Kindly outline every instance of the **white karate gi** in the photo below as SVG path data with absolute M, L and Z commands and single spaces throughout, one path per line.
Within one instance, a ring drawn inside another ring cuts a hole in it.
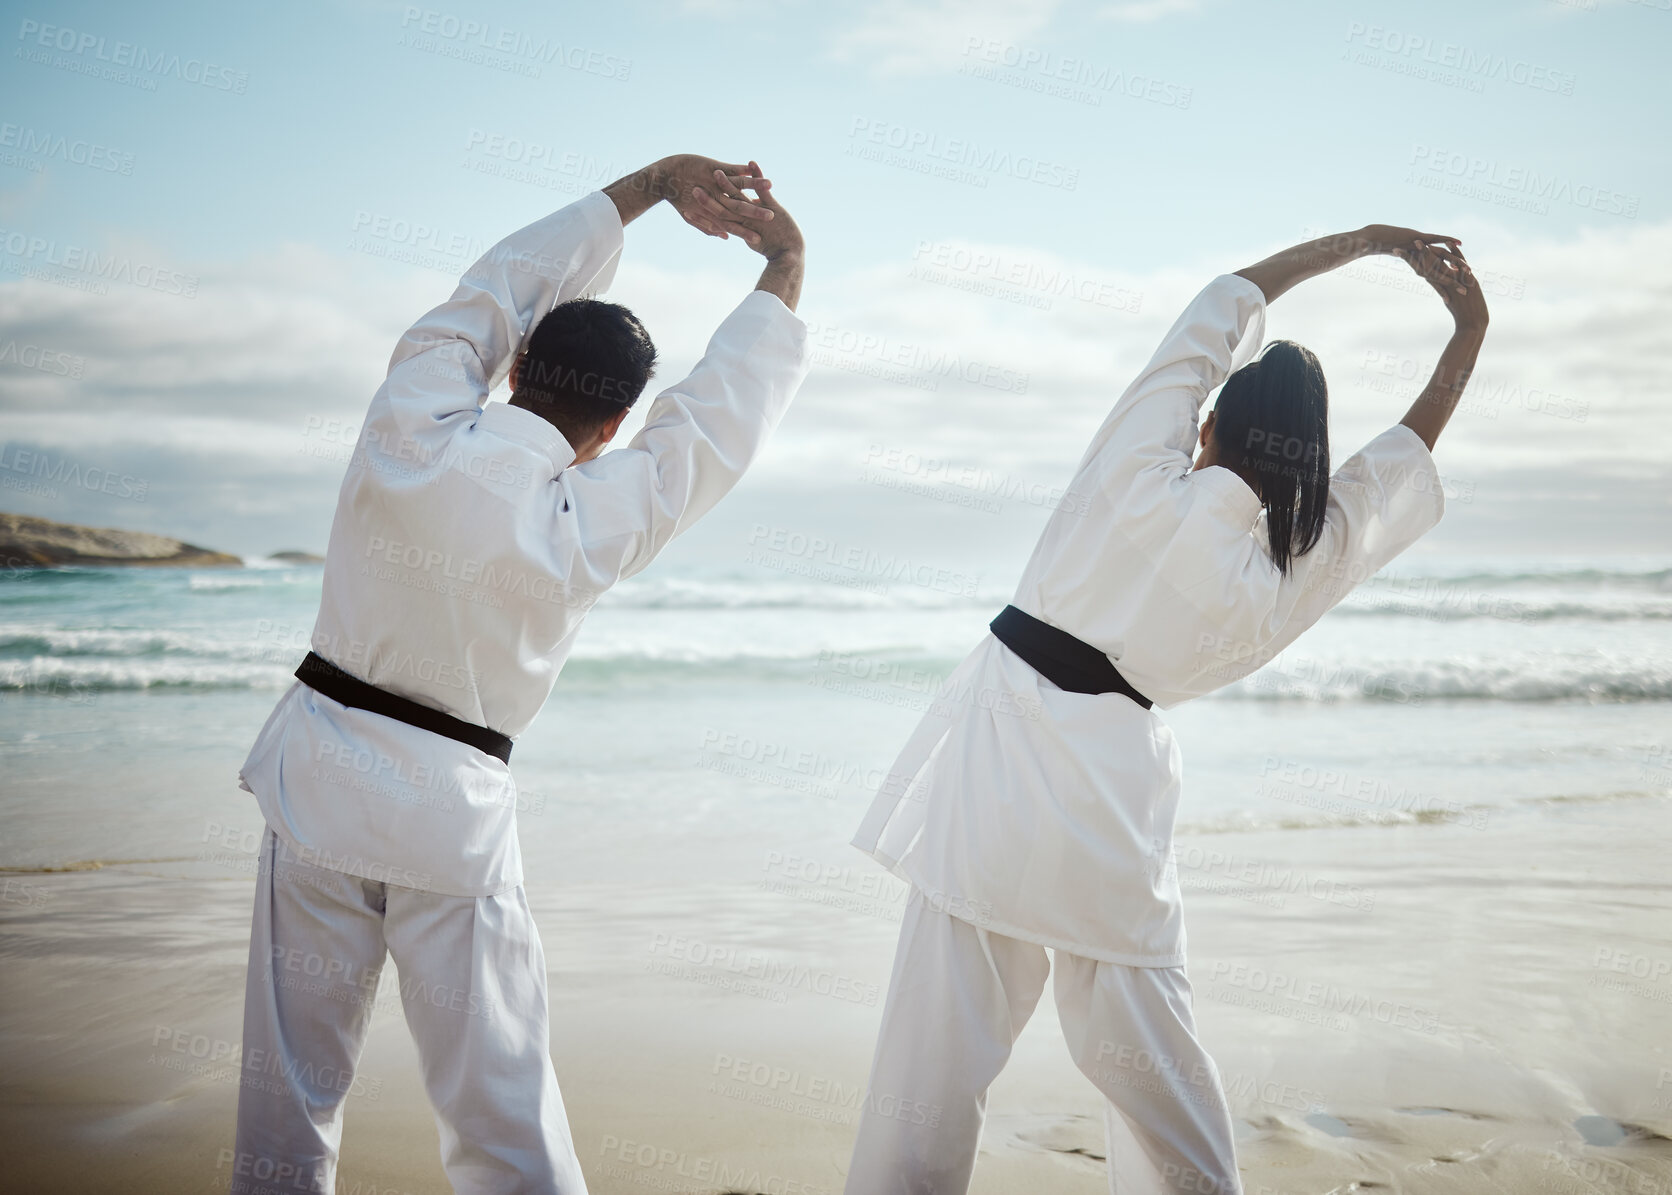
M 878 1114 L 874 1093 L 860 1130 L 848 1192 L 963 1192 L 975 1154 L 986 1090 L 1042 989 L 1045 946 L 1057 951 L 1057 999 L 1078 1062 L 1109 1097 L 1111 1190 L 1239 1191 L 1229 1121 L 1211 1062 L 1195 1040 L 1184 966 L 1185 934 L 1171 840 L 1182 779 L 1178 748 L 1162 717 L 1119 695 L 1063 692 L 988 634 L 959 666 L 891 769 L 854 841 L 927 898 L 905 925 L 873 1072 L 873 1092 L 944 1108 L 937 1127 L 913 1125 Z M 1238 275 L 1217 277 L 1192 301 L 1099 429 L 1028 565 L 1011 604 L 1105 652 L 1131 684 L 1163 710 L 1229 684 L 1265 664 L 1353 589 L 1439 522 L 1444 502 L 1431 455 L 1416 433 L 1397 425 L 1375 438 L 1334 473 L 1321 541 L 1282 576 L 1271 560 L 1262 505 L 1246 484 L 1226 467 L 1191 471 L 1201 406 L 1211 391 L 1256 354 L 1263 338 L 1265 304 L 1260 288 Z M 1172 1059 L 1190 1080 L 1170 1095 L 1155 1095 L 1153 1077 L 1109 1064 L 1131 1048 Z
M 605 589 L 644 568 L 668 541 L 717 503 L 758 455 L 808 369 L 805 325 L 772 293 L 752 291 L 720 325 L 691 375 L 655 398 L 643 428 L 627 446 L 578 465 L 562 433 L 534 413 L 486 399 L 554 304 L 603 289 L 613 277 L 624 234 L 614 202 L 598 191 L 504 239 L 468 271 L 453 295 L 404 334 L 367 415 L 338 499 L 312 648 L 366 682 L 514 738 L 533 721 L 550 692 L 587 611 Z M 514 781 L 505 763 L 462 743 L 333 701 L 298 682 L 280 699 L 240 770 L 278 843 L 297 863 L 260 872 L 246 1000 L 245 1045 L 262 1050 L 268 1070 L 247 1060 L 237 1151 L 255 1191 L 263 1174 L 292 1173 L 295 1190 L 332 1189 L 343 1093 L 296 1078 L 272 1094 L 273 1068 L 293 1076 L 320 1065 L 352 1069 L 366 1026 L 362 1006 L 326 989 L 331 976 L 376 974 L 387 946 L 400 971 L 403 1001 L 440 1125 L 447 1173 L 459 1192 L 583 1191 L 547 1054 L 544 959 L 523 893 Z

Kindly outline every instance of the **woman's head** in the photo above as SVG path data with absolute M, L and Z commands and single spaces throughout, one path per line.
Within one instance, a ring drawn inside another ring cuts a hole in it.
M 1237 472 L 1259 497 L 1265 509 L 1272 556 L 1280 571 L 1287 572 L 1293 559 L 1309 551 L 1322 536 L 1330 472 L 1328 433 L 1327 384 L 1318 358 L 1306 348 L 1284 339 L 1271 342 L 1259 358 L 1237 371 L 1226 381 L 1202 432 L 1203 453 L 1197 467 L 1216 463 Z

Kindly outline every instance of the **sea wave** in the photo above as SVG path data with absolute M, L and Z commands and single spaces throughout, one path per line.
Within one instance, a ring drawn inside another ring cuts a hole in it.
M 1637 801 L 1666 802 L 1672 794 L 1664 790 L 1632 790 L 1568 795 L 1520 797 L 1497 803 L 1442 801 L 1425 801 L 1422 808 L 1402 809 L 1366 807 L 1362 810 L 1321 810 L 1273 812 L 1255 809 L 1181 818 L 1174 831 L 1179 838 L 1268 831 L 1309 830 L 1348 828 L 1384 828 L 1424 825 L 1451 825 L 1485 831 L 1496 818 L 1565 805 L 1609 805 Z
M 117 660 L 38 657 L 28 660 L 0 661 L 0 692 L 72 697 L 101 692 L 165 689 L 221 690 L 282 689 L 288 686 L 293 668 L 260 664 L 193 660 L 123 659 Z
M 1672 663 L 1651 660 L 1602 663 L 1576 658 L 1516 666 L 1495 662 L 1425 661 L 1374 665 L 1345 661 L 1276 661 L 1267 668 L 1212 695 L 1207 700 L 1298 702 L 1316 704 L 1363 702 L 1415 705 L 1439 702 L 1631 702 L 1672 700 Z M 156 688 L 267 689 L 285 687 L 302 653 L 284 652 L 245 658 L 208 658 L 177 655 L 130 656 L 42 655 L 0 660 L 0 691 L 40 693 L 139 690 Z M 815 683 L 820 676 L 820 653 L 692 648 L 688 645 L 660 650 L 642 646 L 576 655 L 565 668 L 565 679 L 587 683 L 633 682 L 647 678 L 732 678 L 784 683 Z M 956 657 L 878 653 L 864 657 L 871 661 L 889 659 L 931 675 L 948 675 L 957 663 Z M 887 680 L 877 683 L 879 692 L 888 690 Z
M 739 579 L 700 579 L 675 577 L 625 583 L 600 599 L 600 609 L 613 607 L 654 610 L 805 610 L 906 611 L 997 607 L 1009 600 L 1011 589 L 984 588 L 973 594 L 960 589 L 942 590 L 920 586 L 885 586 L 878 590 L 844 585 Z
M 1444 622 L 1485 619 L 1514 623 L 1531 623 L 1570 620 L 1606 622 L 1672 620 L 1672 596 L 1600 594 L 1590 600 L 1580 601 L 1569 598 L 1535 598 L 1485 591 L 1439 597 L 1416 596 L 1370 588 L 1356 592 L 1335 609 L 1334 615 L 1348 617 L 1399 617 Z
M 1453 585 L 1512 586 L 1525 584 L 1623 586 L 1672 591 L 1672 567 L 1574 565 L 1570 566 L 1508 567 L 1499 570 L 1465 568 L 1455 572 L 1440 570 L 1411 576 Z
M 1361 581 L 1338 608 L 1342 616 L 1422 618 L 1441 621 L 1483 618 L 1530 622 L 1567 619 L 1672 621 L 1672 567 L 1509 567 L 1496 571 L 1462 565 L 1454 572 L 1428 567 L 1415 572 L 1387 571 Z M 840 585 L 780 576 L 725 574 L 634 577 L 602 597 L 600 609 L 663 611 L 789 611 L 918 612 L 1001 608 L 1011 595 L 1007 574 L 943 589 L 908 584 Z M 0 588 L 0 606 L 24 603 L 39 586 L 50 585 L 57 600 L 71 602 L 83 591 L 92 603 L 110 599 L 110 589 L 131 589 L 136 603 L 153 604 L 275 591 L 272 601 L 300 601 L 316 592 L 322 576 L 321 568 L 262 560 L 243 570 L 210 569 L 177 571 L 100 569 L 24 570 Z
M 1548 654 L 1525 659 L 1461 661 L 1449 659 L 1394 663 L 1299 657 L 1279 660 L 1219 692 L 1220 699 L 1333 702 L 1362 700 L 1416 705 L 1424 702 L 1481 700 L 1531 702 L 1570 700 L 1595 702 L 1672 700 L 1672 661 L 1648 659 L 1598 660 L 1590 656 L 1564 657 Z
M 80 628 L 0 623 L 0 655 L 39 654 L 58 656 L 144 656 L 160 654 L 175 654 L 201 658 L 225 654 L 227 647 L 216 648 L 205 634 L 197 631 L 160 628 Z

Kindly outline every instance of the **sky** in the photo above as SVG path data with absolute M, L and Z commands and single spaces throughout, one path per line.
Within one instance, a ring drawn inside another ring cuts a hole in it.
M 806 234 L 814 369 L 768 452 L 734 495 L 672 553 L 690 567 L 767 524 L 1016 572 L 1092 431 L 1191 295 L 1209 280 L 1302 239 L 1380 221 L 1458 236 L 1486 287 L 1494 319 L 1470 393 L 1438 446 L 1450 509 L 1420 550 L 1455 557 L 1667 556 L 1672 550 L 1672 366 L 1672 156 L 1664 153 L 1672 0 L 1489 0 L 1476 4 L 1239 3 L 1230 0 L 824 3 L 687 0 L 683 3 L 127 5 L 3 3 L 0 116 L 0 510 L 167 534 L 241 554 L 323 549 L 353 434 L 398 338 L 497 239 L 631 170 L 675 151 L 760 162 Z M 1274 303 L 1267 332 L 1309 344 L 1325 362 L 1337 460 L 1401 417 L 1451 330 L 1440 301 L 1394 259 L 1366 259 Z M 657 386 L 676 383 L 760 270 L 745 246 L 700 237 L 664 206 L 632 225 L 611 297 L 640 312 L 662 352 Z

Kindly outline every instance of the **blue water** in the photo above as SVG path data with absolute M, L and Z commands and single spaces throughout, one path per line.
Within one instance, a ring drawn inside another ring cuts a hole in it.
M 1275 662 L 1232 688 L 1166 713 L 1185 754 L 1184 830 L 1197 835 L 1240 828 L 1445 821 L 1490 833 L 1495 819 L 1580 802 L 1663 799 L 1672 792 L 1672 569 L 1659 561 L 1511 562 L 1488 569 L 1474 561 L 1376 577 Z M 592 615 L 554 697 L 516 748 L 525 855 L 579 871 L 619 869 L 622 850 L 661 872 L 681 858 L 757 867 L 762 850 L 797 848 L 848 861 L 844 846 L 874 784 L 943 677 L 977 638 L 1007 592 L 962 596 L 912 589 L 867 591 L 758 573 L 651 574 L 612 592 Z M 15 571 L 0 579 L 0 866 L 51 867 L 88 859 L 146 859 L 183 867 L 222 826 L 258 827 L 253 801 L 236 787 L 236 767 L 307 646 L 321 581 L 317 566 L 232 569 Z

